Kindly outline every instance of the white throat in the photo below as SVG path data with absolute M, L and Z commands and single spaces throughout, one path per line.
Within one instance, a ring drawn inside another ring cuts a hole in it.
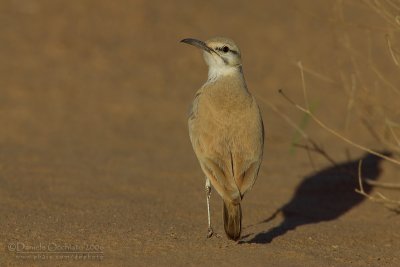
M 224 64 L 210 64 L 208 74 L 208 78 L 207 82 L 213 82 L 219 79 L 220 77 L 234 75 L 241 75 L 241 67 L 235 66 L 231 66 Z

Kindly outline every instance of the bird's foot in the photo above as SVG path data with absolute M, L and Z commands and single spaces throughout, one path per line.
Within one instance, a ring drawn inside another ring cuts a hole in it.
M 208 231 L 207 238 L 210 238 L 214 233 L 212 228 L 210 227 L 209 226 Z

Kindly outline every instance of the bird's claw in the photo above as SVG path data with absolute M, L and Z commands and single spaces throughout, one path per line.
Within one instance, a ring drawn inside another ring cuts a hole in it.
M 210 228 L 212 227 L 208 228 L 208 231 L 207 238 L 210 238 L 213 234 L 214 233 L 212 228 Z

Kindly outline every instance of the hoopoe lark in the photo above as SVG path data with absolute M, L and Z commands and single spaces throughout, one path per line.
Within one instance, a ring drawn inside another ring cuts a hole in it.
M 223 218 L 225 232 L 230 239 L 236 240 L 240 239 L 242 219 L 241 201 L 246 192 L 251 189 L 255 182 L 262 162 L 264 139 L 264 130 L 263 123 L 259 108 L 254 98 L 248 90 L 243 74 L 240 51 L 237 45 L 229 38 L 216 37 L 204 42 L 190 38 L 180 41 L 202 49 L 204 58 L 209 68 L 207 81 L 197 92 L 192 104 L 188 122 L 190 139 L 195 153 L 206 178 L 205 182 L 208 217 L 208 237 L 212 237 L 213 231 L 211 226 L 209 198 L 210 200 L 211 184 L 223 199 Z

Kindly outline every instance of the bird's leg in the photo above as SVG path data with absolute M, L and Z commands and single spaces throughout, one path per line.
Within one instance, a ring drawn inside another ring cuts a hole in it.
M 208 221 L 208 231 L 207 238 L 210 238 L 213 234 L 213 230 L 211 226 L 210 206 L 210 202 L 211 188 L 211 184 L 209 179 L 207 177 L 206 180 L 205 186 L 206 196 L 207 203 Z

